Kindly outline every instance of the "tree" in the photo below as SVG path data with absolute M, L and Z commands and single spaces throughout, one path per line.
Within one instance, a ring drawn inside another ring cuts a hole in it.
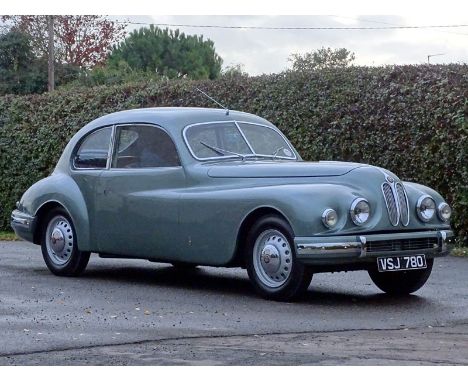
M 292 62 L 292 71 L 310 71 L 328 68 L 343 68 L 351 65 L 355 58 L 355 54 L 345 48 L 333 49 L 324 47 L 312 52 L 308 52 L 303 55 L 299 54 L 293 54 L 289 57 L 288 61 Z
M 126 23 L 118 23 L 97 15 L 56 15 L 54 19 L 54 40 L 55 60 L 59 63 L 63 63 L 82 68 L 90 68 L 105 61 L 110 51 L 111 47 L 125 36 Z M 41 15 L 20 15 L 16 16 L 1 16 L 1 20 L 17 30 L 29 36 L 33 54 L 37 57 L 47 57 L 48 52 L 47 45 L 48 34 L 47 29 L 47 16 Z
M 222 59 L 215 51 L 214 44 L 211 40 L 204 40 L 203 36 L 193 35 L 186 35 L 178 30 L 161 29 L 152 25 L 148 28 L 142 28 L 137 31 L 133 31 L 125 40 L 115 46 L 108 60 L 108 66 L 116 68 L 123 60 L 134 70 L 154 73 L 171 78 L 189 77 L 195 79 L 213 79 L 218 77 L 221 71 Z
M 42 92 L 47 89 L 47 63 L 36 58 L 33 54 L 28 36 L 16 30 L 12 30 L 0 36 L 0 94 L 6 94 L 10 93 L 19 94 Z
M 235 78 L 244 77 L 248 77 L 249 75 L 245 70 L 243 64 L 237 63 L 239 64 L 234 64 L 226 66 L 222 71 L 222 76 L 224 77 Z
M 45 57 L 39 58 L 35 56 L 32 50 L 29 36 L 13 28 L 8 32 L 0 35 L 0 95 L 7 94 L 20 94 L 41 93 L 47 90 L 48 75 L 47 70 L 47 60 Z M 74 66 L 67 64 L 58 64 L 55 69 L 57 74 L 56 85 L 62 85 L 77 78 L 80 71 Z

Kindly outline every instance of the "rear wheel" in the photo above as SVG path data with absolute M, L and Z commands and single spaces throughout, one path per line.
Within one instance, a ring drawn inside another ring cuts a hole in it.
M 397 295 L 406 295 L 414 292 L 420 289 L 427 281 L 431 273 L 434 259 L 427 259 L 427 268 L 423 269 L 391 272 L 379 272 L 376 267 L 369 270 L 369 274 L 372 280 L 377 287 L 388 294 Z
M 45 218 L 42 233 L 41 247 L 44 260 L 50 271 L 56 275 L 63 276 L 76 276 L 83 272 L 89 262 L 90 253 L 79 251 L 77 246 L 76 233 L 71 219 L 67 213 L 63 208 L 55 208 L 49 212 Z
M 305 291 L 311 282 L 312 272 L 303 264 L 297 261 L 293 241 L 293 232 L 287 221 L 274 215 L 269 215 L 258 220 L 252 227 L 248 235 L 246 249 L 246 264 L 249 277 L 257 292 L 265 298 L 277 300 L 290 300 L 295 298 Z

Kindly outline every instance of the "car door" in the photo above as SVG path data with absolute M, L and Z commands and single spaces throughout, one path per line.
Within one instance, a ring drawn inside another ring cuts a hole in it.
M 167 132 L 158 126 L 145 124 L 115 125 L 112 159 L 110 169 L 101 173 L 99 181 L 98 199 L 96 208 L 99 236 L 98 240 L 100 252 L 115 255 L 165 260 L 175 259 L 179 251 L 177 234 L 179 222 L 179 192 L 185 185 L 185 174 L 174 144 Z
M 77 184 L 81 191 L 88 210 L 89 225 L 91 242 L 91 248 L 97 248 L 97 240 L 98 228 L 96 224 L 95 213 L 97 206 L 96 202 L 97 196 L 97 189 L 101 173 L 110 166 L 110 157 L 111 139 L 113 128 L 112 126 L 108 126 L 99 128 L 91 132 L 81 139 L 73 153 L 71 167 L 71 176 Z

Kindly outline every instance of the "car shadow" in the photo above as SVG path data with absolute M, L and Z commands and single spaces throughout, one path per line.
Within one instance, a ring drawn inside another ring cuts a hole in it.
M 253 289 L 248 279 L 240 275 L 214 274 L 201 267 L 189 269 L 176 268 L 170 265 L 164 266 L 165 265 L 154 268 L 127 267 L 97 268 L 88 269 L 81 277 L 89 279 L 111 281 L 118 283 L 127 283 L 152 286 L 158 286 L 176 288 L 191 290 L 202 290 L 208 292 L 238 295 L 248 295 L 253 293 Z
M 213 273 L 210 268 L 200 267 L 189 269 L 176 268 L 169 265 L 158 265 L 154 268 L 150 267 L 124 266 L 118 266 L 105 267 L 101 265 L 97 267 L 91 267 L 80 277 L 90 280 L 99 281 L 114 282 L 119 284 L 128 283 L 133 285 L 156 286 L 183 289 L 189 293 L 196 291 L 213 294 L 239 296 L 249 299 L 262 299 L 257 295 L 244 272 L 227 272 Z M 303 305 L 330 306 L 347 306 L 360 307 L 371 306 L 375 308 L 379 306 L 386 307 L 395 306 L 409 308 L 427 307 L 430 301 L 418 295 L 398 296 L 391 296 L 381 292 L 372 292 L 366 291 L 363 284 L 363 289 L 350 291 L 332 289 L 314 284 L 313 280 L 306 293 L 294 301 L 295 304 Z M 340 288 L 346 288 L 342 284 Z

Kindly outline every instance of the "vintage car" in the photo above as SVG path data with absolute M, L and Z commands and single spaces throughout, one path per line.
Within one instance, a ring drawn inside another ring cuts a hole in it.
M 314 273 L 356 270 L 367 270 L 374 283 L 386 293 L 407 294 L 418 290 L 427 280 L 432 270 L 434 258 L 448 254 L 447 239 L 453 235 L 449 224 L 451 209 L 439 193 L 423 185 L 402 181 L 390 171 L 366 164 L 327 161 L 305 162 L 279 129 L 265 119 L 244 112 L 198 108 L 148 108 L 116 112 L 94 120 L 77 132 L 65 148 L 52 174 L 31 186 L 24 194 L 12 214 L 11 224 L 18 236 L 41 246 L 44 259 L 51 272 L 63 276 L 75 276 L 84 271 L 92 251 L 106 258 L 132 258 L 171 263 L 179 267 L 194 267 L 198 265 L 246 268 L 255 289 L 264 297 L 288 301 L 307 289 Z

